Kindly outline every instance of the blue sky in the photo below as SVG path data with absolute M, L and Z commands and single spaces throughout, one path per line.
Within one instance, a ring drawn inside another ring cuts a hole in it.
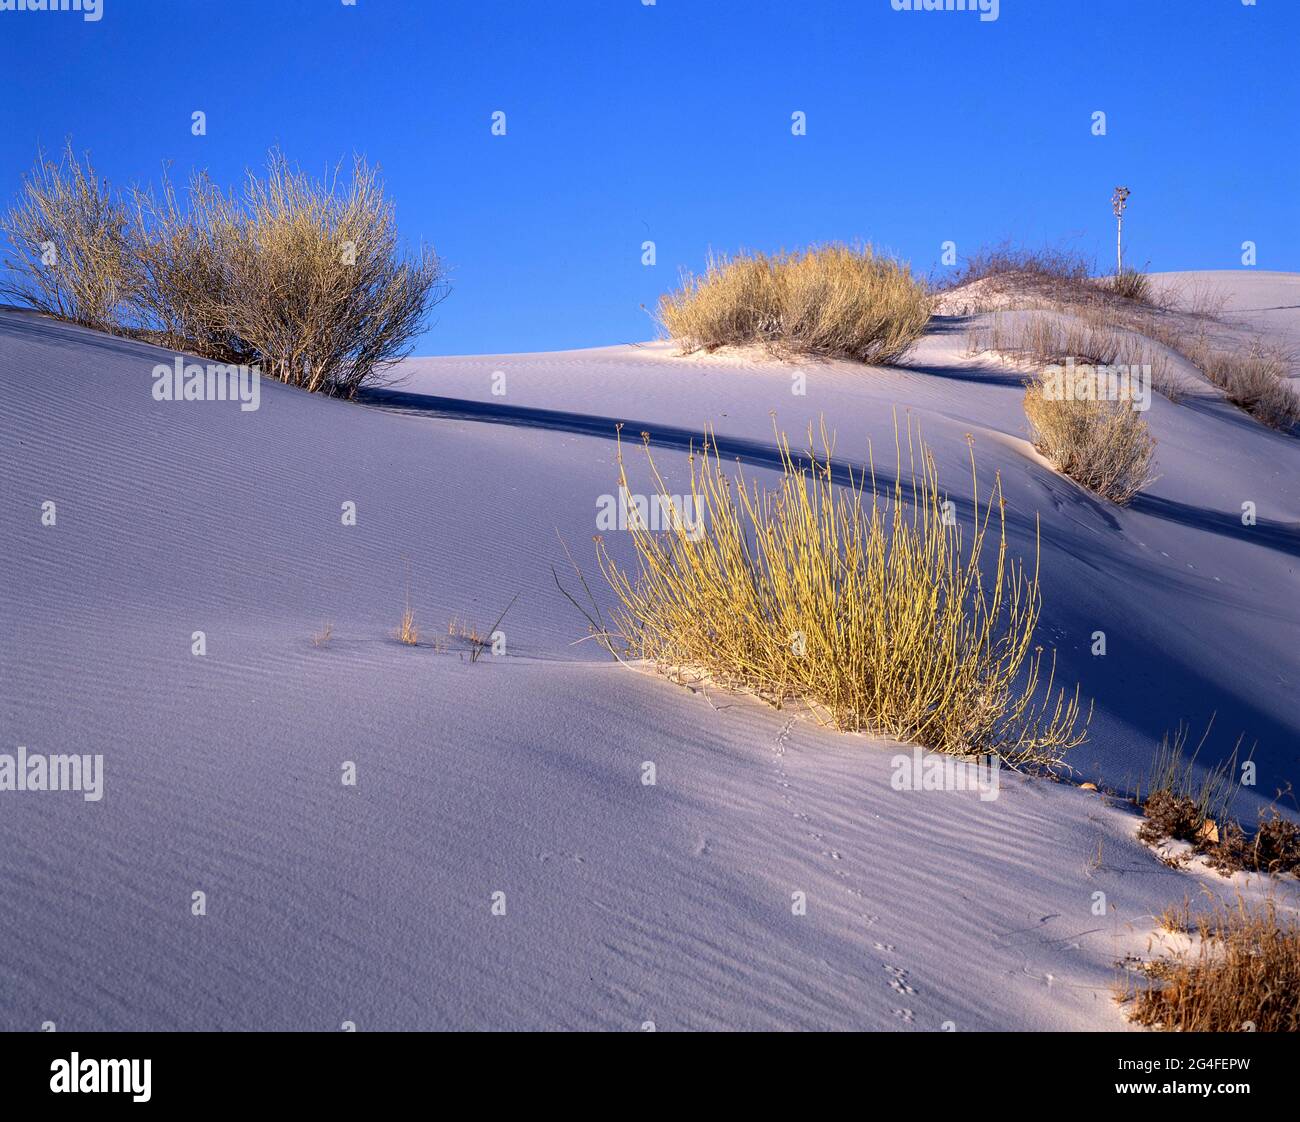
M 819 240 L 870 240 L 910 260 L 921 273 L 940 270 L 941 243 L 954 240 L 960 254 L 1005 238 L 1079 248 L 1105 264 L 1113 251 L 1112 187 L 1125 182 L 1133 192 L 1125 227 L 1131 261 L 1158 269 L 1241 268 L 1241 242 L 1258 243 L 1258 268 L 1300 271 L 1299 0 L 1002 0 L 996 21 L 961 12 L 895 12 L 889 0 L 503 0 L 104 0 L 101 20 L 87 23 L 78 13 L 0 12 L 0 199 L 11 200 L 39 144 L 55 148 L 69 135 L 114 183 L 154 179 L 168 159 L 183 173 L 198 165 L 229 184 L 277 143 L 308 171 L 322 171 L 354 150 L 381 164 L 406 238 L 431 242 L 450 267 L 454 289 L 416 349 L 424 355 L 587 347 L 652 337 L 654 327 L 643 309 L 712 251 L 792 247 Z M 190 134 L 194 110 L 207 114 L 207 136 Z M 1107 135 L 1092 136 L 1092 113 L 1107 113 Z M 643 240 L 656 242 L 656 265 L 641 265 Z M 793 112 L 806 113 L 807 135 L 791 135 Z M 491 135 L 493 112 L 506 113 L 506 136 Z

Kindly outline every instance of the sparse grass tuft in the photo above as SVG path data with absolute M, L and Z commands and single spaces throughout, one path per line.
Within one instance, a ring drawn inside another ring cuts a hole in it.
M 1038 378 L 1028 386 L 1023 405 L 1030 424 L 1033 444 L 1060 472 L 1101 497 L 1118 505 L 1126 505 L 1150 481 L 1155 441 L 1144 418 L 1124 396 L 1110 401 L 1099 394 L 1095 399 L 1080 399 L 1054 392 L 1048 382 Z
M 922 334 L 929 318 L 931 301 L 924 284 L 913 277 L 908 266 L 876 253 L 872 248 L 828 245 L 791 253 L 742 253 L 734 257 L 711 259 L 703 276 L 686 276 L 680 289 L 661 298 L 658 315 L 670 336 L 687 352 L 731 345 L 762 344 L 776 352 L 846 358 L 865 363 L 887 363 L 900 359 Z
M 1218 825 L 1227 821 L 1234 795 L 1233 778 L 1242 741 L 1238 740 L 1231 756 L 1197 776 L 1196 761 L 1213 728 L 1213 719 L 1189 758 L 1186 753 L 1190 728 L 1181 722 L 1172 737 L 1166 732 L 1152 759 L 1145 798 L 1138 791 L 1138 802 L 1143 806 L 1148 819 L 1138 835 L 1151 844 L 1169 837 L 1195 843 L 1204 839 L 1207 822 L 1217 831 Z
M 332 638 L 332 623 L 326 622 L 321 631 L 312 636 L 312 642 L 314 646 L 319 647 L 328 645 Z
M 1145 819 L 1138 831 L 1139 840 L 1154 847 L 1169 839 L 1189 843 L 1193 852 L 1204 856 L 1210 866 L 1225 876 L 1244 870 L 1279 876 L 1300 875 L 1300 825 L 1281 816 L 1273 806 L 1260 811 L 1260 826 L 1250 835 L 1231 815 L 1238 761 L 1244 737 L 1239 737 L 1231 756 L 1198 776 L 1194 763 L 1212 728 L 1213 721 L 1190 758 L 1186 757 L 1187 727 L 1181 724 L 1172 739 L 1166 733 L 1153 759 L 1145 798 L 1139 790 L 1135 801 L 1141 806 Z M 1186 856 L 1170 863 L 1182 864 Z
M 1194 928 L 1190 900 L 1185 896 L 1181 903 L 1167 906 L 1158 918 L 1158 926 L 1167 933 L 1173 935 L 1181 935 L 1190 933 Z
M 1189 387 L 1177 378 L 1168 352 L 1174 352 L 1198 369 L 1232 403 L 1270 427 L 1287 432 L 1300 423 L 1300 397 L 1288 380 L 1295 358 L 1289 350 L 1258 340 L 1234 351 L 1211 342 L 1205 329 L 1223 303 L 1213 295 L 1190 295 L 1190 310 L 1174 306 L 1185 297 L 1173 290 L 1158 297 L 1170 301 L 1164 314 L 1147 307 L 1108 301 L 1086 302 L 1059 297 L 1039 301 L 1035 313 L 1011 318 L 998 310 L 987 324 L 974 325 L 968 333 L 968 351 L 995 351 L 1015 361 L 1055 362 L 1070 356 L 1102 365 L 1151 366 L 1151 384 L 1172 401 L 1177 401 Z
M 1288 383 L 1289 357 L 1283 351 L 1256 343 L 1244 353 L 1218 349 L 1199 339 L 1188 345 L 1188 355 L 1212 383 L 1222 389 L 1227 400 L 1270 427 L 1286 431 L 1300 421 L 1300 398 Z
M 419 639 L 419 633 L 414 621 L 413 612 L 409 604 L 404 609 L 398 629 L 394 633 L 394 637 L 401 643 L 413 646 L 418 645 Z
M 1152 287 L 1149 275 L 1145 270 L 1126 269 L 1110 277 L 1108 281 L 1110 290 L 1115 294 L 1125 299 L 1144 304 L 1152 302 Z
M 751 692 L 773 704 L 804 703 L 817 718 L 840 729 L 884 734 L 950 754 L 995 753 L 1012 763 L 1053 767 L 1087 735 L 1076 688 L 1072 699 L 1040 678 L 1041 649 L 1032 646 L 1040 605 L 1037 570 L 1009 560 L 1000 479 L 982 504 L 971 453 L 974 510 L 967 539 L 944 502 L 932 453 L 909 426 L 905 441 L 896 434 L 896 476 L 893 485 L 878 489 L 873 458 L 870 479 L 847 472 L 847 482 L 836 483 L 825 429 L 821 432 L 822 455 L 796 460 L 785 437 L 777 434 L 784 471 L 774 491 L 726 474 L 714 445 L 692 454 L 692 493 L 705 530 L 678 525 L 657 534 L 638 522 L 629 529 L 639 563 L 636 572 L 620 569 L 600 541 L 598 562 L 621 603 L 610 629 L 631 656 L 652 660 L 679 680 L 696 675 Z M 645 441 L 650 472 L 661 496 L 669 493 Z M 993 516 L 994 562 L 983 557 Z M 620 443 L 619 486 L 629 487 Z
M 1194 946 L 1187 951 L 1138 965 L 1119 999 L 1132 1005 L 1129 1018 L 1139 1024 L 1167 1031 L 1234 1032 L 1247 1031 L 1270 1032 L 1300 1032 L 1300 930 L 1293 919 L 1280 919 L 1275 901 L 1270 899 L 1263 907 L 1251 908 L 1241 898 L 1233 908 L 1220 904 L 1196 921 Z
M 494 646 L 495 639 L 500 634 L 499 629 L 502 622 L 519 597 L 517 592 L 500 614 L 486 636 L 481 635 L 476 626 L 460 621 L 458 617 L 453 616 L 448 625 L 448 635 L 468 645 L 470 652 L 470 662 L 475 663 L 488 650 L 498 653 Z
M 1077 362 L 1103 366 L 1150 367 L 1151 386 L 1172 400 L 1177 400 L 1182 388 L 1174 377 L 1168 354 L 1131 326 L 1131 321 L 1116 315 L 1105 305 L 1090 305 L 1065 315 L 1057 315 L 1040 312 L 1015 316 L 995 313 L 987 324 L 973 327 L 967 334 L 969 352 L 993 351 L 1023 365 L 1059 364 L 1072 357 Z

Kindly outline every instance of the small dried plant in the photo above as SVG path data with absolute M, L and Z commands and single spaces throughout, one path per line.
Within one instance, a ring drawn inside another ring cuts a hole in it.
M 1234 907 L 1216 901 L 1209 911 L 1193 920 L 1187 908 L 1161 919 L 1165 928 L 1177 923 L 1192 937 L 1189 949 L 1147 962 L 1130 963 L 1133 972 L 1117 997 L 1130 1006 L 1129 1017 L 1136 1023 L 1166 1031 L 1199 1032 L 1300 1032 L 1300 928 L 1293 917 L 1284 917 L 1272 897 L 1262 906 L 1251 906 L 1239 896 Z

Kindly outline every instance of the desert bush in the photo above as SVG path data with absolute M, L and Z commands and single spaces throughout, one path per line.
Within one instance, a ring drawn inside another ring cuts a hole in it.
M 1151 365 L 1153 385 L 1171 400 L 1177 401 L 1188 388 L 1176 375 L 1168 353 L 1150 345 L 1155 342 L 1186 359 L 1223 393 L 1226 399 L 1265 424 L 1284 431 L 1300 422 L 1300 397 L 1288 382 L 1293 356 L 1283 348 L 1256 340 L 1241 350 L 1229 350 L 1210 342 L 1203 322 L 1211 314 L 1159 315 L 1148 309 L 1128 309 L 1107 305 L 1077 307 L 1070 319 L 1037 314 L 1008 323 L 999 312 L 989 324 L 970 331 L 970 350 L 991 349 L 1022 360 L 1057 361 L 1068 354 L 1104 365 Z M 1199 321 L 1191 331 L 1185 323 L 1188 316 Z
M 1000 479 L 982 507 L 977 484 L 969 540 L 946 511 L 931 451 L 908 427 L 906 462 L 898 440 L 895 485 L 878 491 L 874 469 L 836 484 L 825 430 L 821 432 L 822 453 L 796 461 L 784 436 L 778 434 L 782 475 L 773 491 L 725 473 L 716 448 L 707 444 L 691 456 L 691 494 L 700 518 L 656 533 L 637 519 L 630 528 L 637 569 L 620 569 L 600 542 L 598 563 L 620 602 L 610 632 L 630 656 L 651 660 L 680 679 L 697 674 L 755 694 L 773 704 L 802 703 L 819 719 L 840 729 L 885 734 L 949 754 L 996 753 L 1011 762 L 1055 766 L 1087 733 L 1077 697 L 1060 692 L 1052 703 L 1052 675 L 1040 692 L 1041 649 L 1032 646 L 1040 605 L 1037 570 L 1008 559 Z M 665 509 L 675 509 L 645 440 L 649 469 Z M 994 561 L 986 574 L 984 552 L 993 516 Z M 620 443 L 619 485 L 630 491 Z
M 1190 286 L 1174 281 L 1157 290 L 1144 271 L 1126 270 L 1101 282 L 1089 279 L 1084 259 L 1054 251 L 1016 250 L 1005 246 L 978 252 L 956 278 L 940 289 L 941 294 L 971 284 L 970 293 L 948 298 L 952 313 L 996 312 L 991 323 L 974 325 L 968 334 L 970 353 L 991 349 L 1014 359 L 1055 362 L 1070 356 L 1100 364 L 1151 365 L 1153 386 L 1174 402 L 1189 388 L 1178 376 L 1167 352 L 1150 345 L 1155 342 L 1189 361 L 1234 404 L 1267 425 L 1285 431 L 1300 423 L 1300 398 L 1288 379 L 1294 356 L 1283 349 L 1257 341 L 1237 351 L 1210 343 L 1205 328 L 1221 314 L 1227 298 L 1221 289 L 1196 283 Z M 1011 306 L 1034 310 L 1040 314 L 1007 322 L 1001 312 Z
M 1126 505 L 1151 479 L 1155 442 L 1144 419 L 1124 394 L 1110 400 L 1098 391 L 1090 398 L 1055 392 L 1044 379 L 1036 379 L 1027 387 L 1023 407 L 1030 422 L 1032 444 L 1060 471 L 1087 489 L 1117 505 Z
M 173 349 L 190 349 L 207 357 L 232 362 L 257 361 L 250 348 L 236 335 L 227 312 L 231 299 L 225 257 L 239 220 L 232 202 L 221 194 L 206 174 L 196 173 L 189 179 L 188 208 L 182 206 L 170 178 L 164 177 L 161 193 L 137 187 L 131 192 L 132 298 L 138 332 L 153 341 Z
M 743 253 L 733 258 L 710 259 L 704 275 L 684 278 L 682 288 L 661 298 L 658 314 L 666 330 L 686 351 L 713 350 L 726 345 L 764 344 L 775 351 L 846 358 L 866 363 L 888 363 L 901 357 L 920 337 L 930 316 L 930 300 L 926 288 L 905 266 L 870 249 L 831 245 L 788 254 Z
M 1239 737 L 1230 756 L 1198 774 L 1195 763 L 1213 727 L 1213 720 L 1190 758 L 1186 753 L 1188 727 L 1182 723 L 1172 738 L 1166 733 L 1152 760 L 1145 797 L 1140 788 L 1136 798 L 1145 816 L 1137 837 L 1152 846 L 1171 839 L 1191 844 L 1193 852 L 1205 856 L 1210 866 L 1225 875 L 1244 870 L 1280 875 L 1300 872 L 1300 826 L 1280 816 L 1274 807 L 1260 813 L 1260 826 L 1250 835 L 1230 815 L 1235 792 L 1234 779 L 1245 736 Z
M 98 180 L 88 158 L 83 165 L 69 147 L 58 165 L 42 157 L 25 181 L 22 199 L 0 219 L 15 253 L 6 259 L 8 275 L 0 289 L 41 311 L 96 328 L 133 335 L 211 358 L 259 365 L 264 373 L 307 389 L 348 397 L 408 352 L 429 311 L 447 292 L 441 264 L 426 248 L 409 257 L 400 252 L 394 210 L 374 169 L 357 157 L 346 182 L 337 174 L 314 181 L 272 150 L 264 177 L 249 172 L 241 195 L 226 196 L 202 174 L 192 177 L 185 206 L 167 178 L 160 192 L 136 188 L 125 203 Z
M 1293 919 L 1282 919 L 1272 898 L 1261 907 L 1251 907 L 1240 897 L 1234 907 L 1218 904 L 1208 913 L 1197 918 L 1193 946 L 1184 952 L 1138 964 L 1119 997 L 1131 1005 L 1130 1018 L 1138 1024 L 1169 1031 L 1240 1032 L 1300 1031 L 1300 930 Z
M 1212 718 L 1191 756 L 1187 756 L 1190 728 L 1184 721 L 1180 723 L 1172 736 L 1166 731 L 1152 758 L 1146 781 L 1146 803 L 1156 796 L 1163 795 L 1190 805 L 1190 833 L 1184 834 L 1171 832 L 1167 835 L 1192 841 L 1207 821 L 1213 823 L 1225 821 L 1230 811 L 1234 794 L 1233 779 L 1243 740 L 1240 736 L 1231 755 L 1217 764 L 1198 773 L 1196 765 L 1201 751 L 1211 736 L 1214 722 Z M 1139 788 L 1138 801 L 1143 803 L 1143 794 Z
M 10 250 L 5 259 L 6 275 L 0 283 L 0 292 L 44 313 L 99 330 L 115 330 L 120 326 L 123 303 L 128 299 L 130 260 L 127 211 L 99 178 L 88 156 L 80 160 L 68 142 L 58 163 L 39 153 L 34 169 L 24 177 L 20 199 L 0 217 L 0 228 L 8 238 Z
M 1005 242 L 998 245 L 982 247 L 964 261 L 956 272 L 931 282 L 941 314 L 963 315 L 1012 307 L 1072 310 L 1113 298 L 1106 289 L 1091 279 L 1092 262 L 1077 251 L 1047 247 L 1030 249 Z
M 337 174 L 323 181 L 312 180 L 273 150 L 264 177 L 248 173 L 241 197 L 227 198 L 201 178 L 191 182 L 189 213 L 183 215 L 170 191 L 158 199 L 137 194 L 137 229 L 142 261 L 141 302 L 164 327 L 192 332 L 218 353 L 261 365 L 264 373 L 309 390 L 347 397 L 407 353 L 430 308 L 446 294 L 440 262 L 429 250 L 405 259 L 399 249 L 394 210 L 374 169 L 357 157 L 346 185 Z

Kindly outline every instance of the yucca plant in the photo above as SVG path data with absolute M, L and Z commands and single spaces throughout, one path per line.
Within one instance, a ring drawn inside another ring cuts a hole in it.
M 895 433 L 897 472 L 893 487 L 877 488 L 873 459 L 868 473 L 842 472 L 837 484 L 824 426 L 820 453 L 796 460 L 784 435 L 777 433 L 783 474 L 773 491 L 728 475 L 712 440 L 691 455 L 691 491 L 706 532 L 679 523 L 657 533 L 638 520 L 629 529 L 639 565 L 622 569 L 599 542 L 598 564 L 619 599 L 611 630 L 630 656 L 651 660 L 678 677 L 696 673 L 755 694 L 775 705 L 802 702 L 822 721 L 844 730 L 883 734 L 950 754 L 997 753 L 1010 763 L 1055 766 L 1087 733 L 1077 694 L 1052 696 L 1052 676 L 1040 681 L 1041 649 L 1032 645 L 1040 604 L 1037 569 L 1009 559 L 1000 478 L 982 505 L 971 452 L 974 511 L 966 540 L 941 492 L 934 457 L 909 424 L 905 440 Z M 646 439 L 647 464 L 656 488 L 668 497 Z M 619 483 L 629 488 L 620 440 Z M 991 564 L 983 556 L 991 533 L 996 544 Z

